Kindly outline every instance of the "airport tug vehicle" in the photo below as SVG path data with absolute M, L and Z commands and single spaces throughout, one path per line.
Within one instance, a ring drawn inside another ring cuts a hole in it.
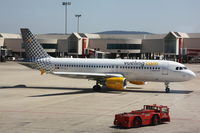
M 144 105 L 143 109 L 139 110 L 133 110 L 132 112 L 117 114 L 115 116 L 114 125 L 121 127 L 128 128 L 134 127 L 136 128 L 141 126 L 150 125 L 156 125 L 165 122 L 170 122 L 169 109 L 167 106 L 160 105 L 160 106 L 159 106 L 155 104 L 151 105 Z

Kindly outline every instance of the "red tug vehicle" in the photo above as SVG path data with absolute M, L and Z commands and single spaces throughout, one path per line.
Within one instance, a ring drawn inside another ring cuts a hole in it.
M 127 113 L 116 114 L 115 116 L 114 125 L 121 127 L 128 128 L 134 127 L 136 128 L 141 126 L 150 125 L 156 125 L 165 122 L 170 122 L 169 109 L 167 106 L 163 106 L 161 105 L 159 106 L 155 104 L 153 105 L 144 105 L 144 108 L 140 110 L 135 110 L 131 112 Z

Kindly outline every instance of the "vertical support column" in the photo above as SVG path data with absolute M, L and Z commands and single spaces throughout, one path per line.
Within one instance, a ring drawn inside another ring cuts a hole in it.
M 86 45 L 87 41 L 84 37 L 82 40 L 82 57 L 85 57 L 85 53 L 84 52 L 86 48 Z
M 179 61 L 178 59 L 179 63 L 182 63 L 182 52 L 183 42 L 183 38 L 179 38 Z

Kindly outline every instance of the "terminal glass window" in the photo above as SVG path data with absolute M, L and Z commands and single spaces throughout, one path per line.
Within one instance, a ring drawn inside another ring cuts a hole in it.
M 176 52 L 176 48 L 177 38 L 171 33 L 169 34 L 165 37 L 164 44 L 164 52 L 167 53 L 175 54 Z
M 68 48 L 68 52 L 71 53 L 78 53 L 78 40 L 74 35 L 69 38 Z
M 128 49 L 136 50 L 140 50 L 141 46 L 140 44 L 107 44 L 107 49 L 119 49 L 130 50 Z
M 41 44 L 44 49 L 57 49 L 57 44 L 49 44 L 43 43 L 45 44 Z

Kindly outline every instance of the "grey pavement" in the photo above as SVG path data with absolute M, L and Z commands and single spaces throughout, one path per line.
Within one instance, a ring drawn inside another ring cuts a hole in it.
M 143 86 L 139 86 L 128 84 L 128 89 L 123 91 L 111 91 L 105 90 L 102 92 L 93 92 L 91 88 L 96 83 L 93 81 L 89 81 L 86 79 L 73 79 L 60 77 L 48 74 L 40 75 L 39 71 L 30 69 L 26 67 L 13 62 L 8 62 L 4 63 L 0 63 L 0 132 L 3 133 L 128 133 L 154 133 L 158 132 L 169 133 L 200 133 L 200 64 L 188 64 L 187 66 L 197 74 L 197 78 L 191 81 L 179 83 L 170 83 L 171 93 L 167 94 L 165 92 L 165 87 L 163 83 L 156 83 L 150 82 Z M 140 109 L 145 104 L 158 104 L 170 106 L 171 122 L 155 126 L 147 126 L 139 128 L 123 129 L 117 128 L 113 125 L 114 115 L 117 113 L 128 112 L 135 109 Z

